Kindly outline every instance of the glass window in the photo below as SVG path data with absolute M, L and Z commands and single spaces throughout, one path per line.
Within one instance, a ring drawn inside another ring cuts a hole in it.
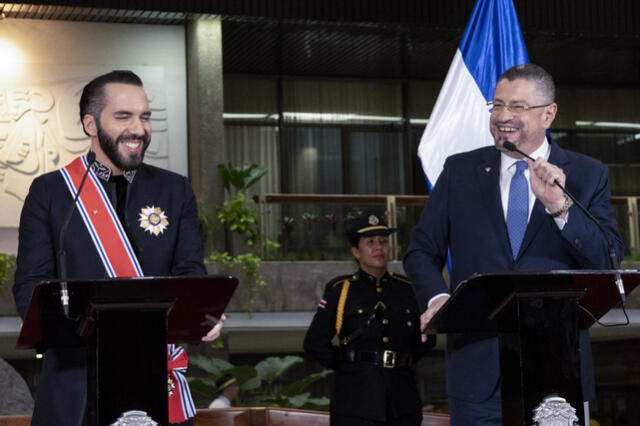
M 274 78 L 263 78 L 237 77 L 224 75 L 224 110 L 225 114 L 233 114 L 232 118 L 239 114 L 277 114 L 277 80 Z
M 345 184 L 348 188 L 346 192 L 358 194 L 405 194 L 405 176 L 404 151 L 402 141 L 402 132 L 383 132 L 355 131 L 350 133 L 349 142 L 349 149 L 348 178 Z
M 225 125 L 225 145 L 228 162 L 235 165 L 254 163 L 267 168 L 267 174 L 256 183 L 250 190 L 251 194 L 277 193 L 281 192 L 280 177 L 280 163 L 277 127 L 271 126 L 241 125 Z
M 340 80 L 305 80 L 285 80 L 283 85 L 284 109 L 284 119 L 288 122 L 311 122 L 338 125 L 360 124 L 375 125 L 402 122 L 402 94 L 401 85 L 397 82 L 346 81 Z
M 340 128 L 308 127 L 286 127 L 282 129 L 283 173 L 282 188 L 283 192 L 296 193 L 329 193 L 338 194 L 343 193 L 343 178 L 341 132 Z

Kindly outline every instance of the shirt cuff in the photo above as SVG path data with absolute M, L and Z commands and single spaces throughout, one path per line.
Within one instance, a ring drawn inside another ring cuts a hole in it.
M 561 218 L 554 218 L 554 220 L 559 229 L 562 231 L 564 227 L 568 221 L 568 215 L 567 213 L 567 217 L 563 219 Z
M 558 218 L 552 218 L 561 232 L 566 224 L 567 224 L 569 216 L 569 212 L 568 211 L 565 218 L 556 217 Z M 548 209 L 545 208 L 545 212 L 548 214 L 551 214 Z M 436 297 L 438 296 L 433 296 Z

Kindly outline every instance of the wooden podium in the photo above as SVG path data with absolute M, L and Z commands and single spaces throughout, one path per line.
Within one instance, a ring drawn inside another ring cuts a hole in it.
M 537 408 L 548 396 L 558 396 L 565 399 L 576 411 L 579 425 L 584 425 L 583 403 L 580 372 L 579 335 L 580 329 L 587 329 L 621 300 L 615 284 L 615 276 L 620 273 L 627 295 L 640 283 L 640 273 L 636 271 L 597 270 L 593 271 L 556 271 L 545 273 L 485 274 L 476 275 L 461 283 L 429 324 L 428 331 L 432 333 L 454 333 L 495 332 L 499 338 L 502 387 L 502 412 L 504 425 L 531 425 Z
M 54 347 L 86 348 L 88 356 L 87 371 L 87 421 L 90 426 L 111 426 L 125 411 L 136 410 L 144 411 L 160 425 L 168 424 L 168 406 L 167 343 L 197 343 L 211 329 L 226 307 L 238 283 L 237 278 L 218 276 L 202 277 L 138 278 L 83 281 L 67 281 L 69 293 L 69 319 L 63 313 L 60 296 L 60 281 L 43 282 L 35 288 L 16 348 L 35 348 L 40 351 Z

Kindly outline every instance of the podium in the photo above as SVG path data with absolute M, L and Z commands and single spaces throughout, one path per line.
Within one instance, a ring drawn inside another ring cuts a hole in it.
M 90 426 L 111 426 L 125 411 L 142 410 L 160 425 L 168 424 L 168 402 L 167 343 L 197 343 L 215 324 L 216 319 L 222 315 L 238 283 L 237 278 L 220 276 L 201 277 L 153 277 L 82 281 L 67 281 L 69 296 L 69 319 L 63 313 L 60 295 L 61 283 L 57 281 L 43 282 L 35 288 L 17 344 L 18 349 L 76 348 L 87 353 L 87 421 Z
M 534 417 L 542 415 L 545 399 L 549 397 L 561 397 L 573 408 L 578 425 L 584 425 L 583 403 L 580 372 L 579 331 L 587 329 L 621 300 L 615 282 L 616 274 L 621 275 L 627 295 L 640 283 L 640 272 L 625 270 L 590 270 L 576 271 L 568 270 L 542 273 L 484 274 L 475 275 L 460 283 L 449 299 L 430 321 L 427 332 L 432 333 L 496 333 L 499 343 L 502 386 L 502 413 L 504 425 L 532 425 Z M 548 411 L 559 410 L 558 399 L 554 399 Z M 568 421 L 560 424 L 575 424 Z

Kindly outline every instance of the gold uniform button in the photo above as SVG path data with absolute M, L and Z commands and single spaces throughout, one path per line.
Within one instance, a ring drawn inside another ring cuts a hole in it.
M 406 313 L 411 313 L 411 309 L 407 308 L 406 309 Z
M 382 323 L 385 325 L 389 324 L 389 320 L 385 318 L 386 319 L 383 319 Z
M 358 314 L 362 314 L 363 313 L 363 309 L 358 309 L 357 312 Z
M 382 341 L 385 343 L 389 343 L 390 339 L 389 338 L 385 336 L 385 337 L 382 338 Z
M 412 326 L 412 321 L 407 321 L 407 326 Z
M 377 286 L 376 291 L 377 293 L 381 293 L 382 292 L 382 288 L 378 287 Z

